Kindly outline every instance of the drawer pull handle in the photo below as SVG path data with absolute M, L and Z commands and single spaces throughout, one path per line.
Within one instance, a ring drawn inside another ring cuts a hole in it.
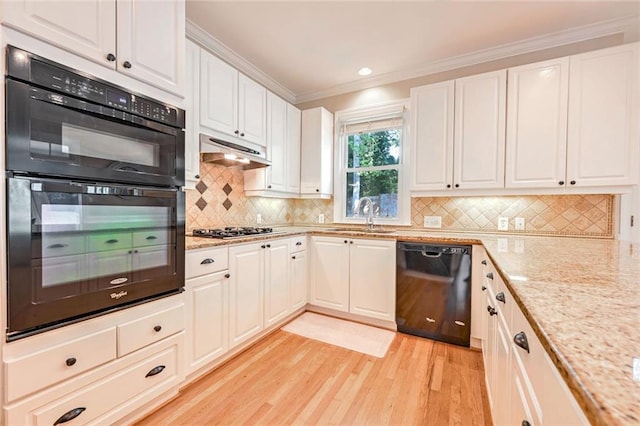
M 150 236 L 146 237 L 146 240 L 156 240 L 157 238 L 158 237 L 151 235 L 153 236 Z
M 64 414 L 54 422 L 54 426 L 58 425 L 59 424 L 65 423 L 74 419 L 84 412 L 86 409 L 86 407 L 79 407 L 69 411 Z
M 296 241 L 296 246 L 301 246 L 302 244 L 302 242 L 298 241 L 297 243 Z
M 104 242 L 107 244 L 114 244 L 120 242 L 116 239 L 110 239 Z
M 155 327 L 153 328 L 155 332 L 160 332 L 162 329 L 163 328 L 159 325 L 155 325 L 157 326 L 153 326 Z
M 296 258 L 296 256 L 292 256 L 292 259 L 295 260 Z
M 494 277 L 492 272 L 490 272 L 486 274 L 486 277 L 492 280 L 493 280 Z
M 490 316 L 497 315 L 497 310 L 489 305 L 487 307 L 487 311 L 489 312 Z
M 481 263 L 483 265 L 487 265 L 487 261 L 486 260 L 482 260 Z
M 149 377 L 154 376 L 162 372 L 165 368 L 165 366 L 164 365 L 160 365 L 156 367 L 155 367 L 148 372 L 145 377 Z
M 516 345 L 523 349 L 528 353 L 530 353 L 529 349 L 528 340 L 525 333 L 521 331 L 514 336 L 513 340 Z
M 271 248 L 271 245 L 269 244 L 266 245 L 267 248 Z
M 65 360 L 65 364 L 70 367 L 71 366 L 75 365 L 77 361 L 75 357 L 71 357 Z
M 486 291 L 487 287 L 483 285 L 481 288 L 482 291 Z
M 264 249 L 266 248 L 266 245 L 261 245 L 261 248 Z
M 500 292 L 495 296 L 496 300 L 497 300 L 503 303 L 506 303 L 505 296 L 503 292 Z
M 211 264 L 214 263 L 214 259 L 208 258 L 205 259 L 200 262 L 201 265 Z
M 48 246 L 47 248 L 51 249 L 55 249 L 67 247 L 68 246 L 67 244 L 63 244 L 57 243 L 58 244 L 53 244 Z

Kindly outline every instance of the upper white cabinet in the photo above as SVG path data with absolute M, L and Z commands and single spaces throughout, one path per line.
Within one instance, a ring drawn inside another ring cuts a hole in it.
M 412 190 L 441 190 L 447 188 L 451 188 L 453 176 L 453 131 L 455 82 L 453 80 L 411 89 L 411 120 L 412 182 Z
M 454 187 L 463 189 L 490 188 L 500 188 L 504 186 L 504 151 L 505 129 L 506 99 L 506 70 L 501 70 L 496 72 L 486 73 L 456 80 L 455 89 L 454 172 Z
M 569 58 L 557 59 L 508 69 L 508 97 L 506 149 L 506 187 L 562 187 L 566 181 L 565 172 L 567 141 L 567 114 L 569 79 Z
M 333 114 L 321 107 L 302 111 L 301 159 L 300 168 L 300 194 L 302 198 L 331 198 L 333 189 L 333 141 L 334 131 Z
M 152 85 L 182 96 L 184 87 L 185 33 L 185 6 L 183 0 L 156 2 L 137 0 L 97 0 L 57 2 L 26 0 L 3 2 L 2 11 L 3 22 L 36 37 Z
M 300 192 L 300 150 L 301 112 L 297 108 L 270 92 L 267 92 L 267 158 L 273 163 L 270 167 L 248 170 L 244 171 L 245 183 L 245 193 L 250 196 L 298 197 Z
M 411 145 L 412 153 L 412 191 L 434 191 L 456 189 L 481 189 L 500 188 L 504 186 L 504 148 L 506 100 L 506 71 L 503 70 L 416 88 L 411 90 L 413 136 Z
M 639 67 L 639 42 L 576 55 L 570 58 L 568 139 L 567 162 L 567 178 L 569 185 L 582 186 L 623 185 L 635 183 L 637 175 L 639 137 L 638 133 L 640 113 L 638 109 L 640 72 Z
M 198 99 L 199 93 L 199 80 L 200 48 L 188 39 L 186 42 L 186 72 L 187 76 L 185 90 L 186 109 L 185 122 L 185 189 L 194 189 L 196 184 L 199 179 L 200 158 L 199 125 L 199 103 Z
M 234 68 L 213 55 L 202 50 L 200 61 L 200 125 L 205 131 L 213 136 L 221 137 L 227 140 L 237 139 L 262 146 L 266 146 L 266 89 L 240 73 Z

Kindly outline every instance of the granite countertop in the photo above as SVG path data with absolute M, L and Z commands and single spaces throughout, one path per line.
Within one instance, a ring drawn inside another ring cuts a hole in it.
M 382 238 L 406 241 L 475 244 L 482 244 L 538 337 L 592 424 L 640 424 L 640 245 L 612 240 L 579 238 L 433 232 L 414 230 L 400 230 L 389 233 L 373 233 L 335 228 L 305 227 L 274 228 L 281 233 L 224 241 L 187 237 L 187 249 L 200 248 L 254 241 L 308 233 L 315 235 L 344 235 L 363 238 Z

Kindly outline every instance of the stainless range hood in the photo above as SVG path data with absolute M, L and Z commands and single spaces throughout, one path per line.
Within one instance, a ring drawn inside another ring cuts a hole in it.
M 257 150 L 238 144 L 210 137 L 204 134 L 200 134 L 200 142 L 201 158 L 203 162 L 211 163 L 229 167 L 234 166 L 239 166 L 244 170 L 248 170 L 270 166 L 271 162 L 264 157 L 264 154 Z

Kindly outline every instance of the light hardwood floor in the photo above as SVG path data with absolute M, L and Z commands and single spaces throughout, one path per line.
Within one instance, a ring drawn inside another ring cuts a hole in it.
M 317 424 L 356 425 L 491 425 L 486 393 L 481 352 L 398 333 L 384 358 L 378 358 L 308 339 L 279 330 L 183 390 L 178 397 L 143 420 L 137 425 L 210 425 L 247 424 L 256 425 Z

